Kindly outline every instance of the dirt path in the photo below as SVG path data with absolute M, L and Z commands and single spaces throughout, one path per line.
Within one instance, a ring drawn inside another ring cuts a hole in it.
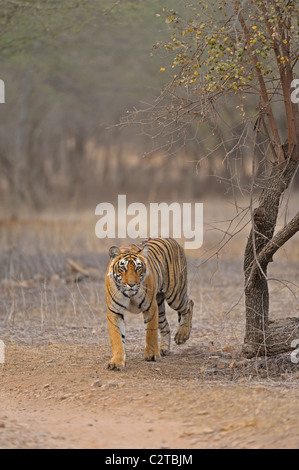
M 132 356 L 126 370 L 119 373 L 103 370 L 103 360 L 107 353 L 94 346 L 65 346 L 52 344 L 45 346 L 26 348 L 11 345 L 6 348 L 6 363 L 1 365 L 0 418 L 0 448 L 104 448 L 108 449 L 135 448 L 181 448 L 185 449 L 200 448 L 299 448 L 299 390 L 294 381 L 283 386 L 268 379 L 261 383 L 240 380 L 232 383 L 213 380 L 202 382 L 198 373 L 199 355 L 190 350 L 177 352 L 155 363 L 144 363 L 138 352 Z
M 299 448 L 299 365 L 291 363 L 290 354 L 272 358 L 244 359 L 240 353 L 244 335 L 245 319 L 242 295 L 243 287 L 241 248 L 234 245 L 235 256 L 228 255 L 219 263 L 214 260 L 201 266 L 201 258 L 188 258 L 190 295 L 195 304 L 192 333 L 188 342 L 180 347 L 172 343 L 172 354 L 155 363 L 146 363 L 142 357 L 145 336 L 142 317 L 128 314 L 126 336 L 127 365 L 125 370 L 118 373 L 104 369 L 104 365 L 111 357 L 103 282 L 108 253 L 81 252 L 75 243 L 73 230 L 49 233 L 50 225 L 46 231 L 38 234 L 28 227 L 28 255 L 23 227 L 14 245 L 21 248 L 12 257 L 8 249 L 2 253 L 0 268 L 0 338 L 5 344 L 5 363 L 0 365 L 0 448 L 95 448 L 110 449 L 133 448 L 169 449 L 226 448 Z M 298 315 L 298 299 L 290 287 L 273 281 L 270 285 L 271 319 Z M 269 277 L 291 280 L 294 284 L 298 278 L 298 247 L 294 249 L 279 262 L 270 264 Z M 74 274 L 65 268 L 68 257 L 100 273 L 99 280 L 92 277 L 73 280 Z M 60 232 L 69 241 L 64 254 L 54 246 L 51 253 L 44 252 L 47 239 L 60 240 Z M 167 315 L 173 337 L 177 328 L 177 314 L 168 308 Z M 37 252 L 33 250 L 35 237 L 38 237 Z M 80 226 L 79 234 L 91 232 Z M 10 232 L 3 239 L 15 240 Z

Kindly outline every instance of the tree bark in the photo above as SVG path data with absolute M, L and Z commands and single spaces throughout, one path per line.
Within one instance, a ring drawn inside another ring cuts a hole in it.
M 286 319 L 282 319 L 270 322 L 267 332 L 266 339 L 267 351 L 267 355 L 275 355 L 287 352 L 292 349 L 291 342 L 295 339 L 299 339 L 299 318 L 295 317 L 287 317 Z
M 251 357 L 262 355 L 276 354 L 290 349 L 290 343 L 294 338 L 292 334 L 298 330 L 299 322 L 287 322 L 275 329 L 275 324 L 269 325 L 269 295 L 267 277 L 267 268 L 275 252 L 290 238 L 299 230 L 299 215 L 295 216 L 274 238 L 273 236 L 276 225 L 280 200 L 282 195 L 289 185 L 298 167 L 299 162 L 289 159 L 284 165 L 274 164 L 269 178 L 260 197 L 259 206 L 253 211 L 253 224 L 245 250 L 244 261 L 246 318 L 246 330 L 242 352 L 244 356 Z

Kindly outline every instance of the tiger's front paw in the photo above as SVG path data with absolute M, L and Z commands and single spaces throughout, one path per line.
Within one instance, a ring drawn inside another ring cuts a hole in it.
M 146 346 L 144 350 L 144 359 L 147 361 L 156 361 L 159 357 L 160 359 L 160 354 L 158 348 L 151 348 L 147 346 Z
M 125 359 L 116 358 L 112 357 L 110 361 L 106 364 L 106 368 L 112 370 L 118 371 L 124 368 L 125 366 Z

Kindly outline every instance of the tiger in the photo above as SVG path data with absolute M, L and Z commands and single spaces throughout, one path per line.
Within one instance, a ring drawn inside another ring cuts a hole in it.
M 135 314 L 142 312 L 146 330 L 144 357 L 145 361 L 155 361 L 161 356 L 167 356 L 170 352 L 170 328 L 165 313 L 165 302 L 178 313 L 179 326 L 174 338 L 176 344 L 180 345 L 186 342 L 189 338 L 192 326 L 193 301 L 189 299 L 187 291 L 187 264 L 184 250 L 175 239 L 169 238 L 156 237 L 146 239 L 138 245 L 134 244 L 122 247 L 112 246 L 108 251 L 110 258 L 105 277 L 105 292 L 106 296 L 108 328 L 112 351 L 112 357 L 105 368 L 119 370 L 125 367 L 126 358 L 125 347 L 125 328 L 124 315 L 128 312 Z M 160 347 L 158 343 L 158 328 L 160 332 Z

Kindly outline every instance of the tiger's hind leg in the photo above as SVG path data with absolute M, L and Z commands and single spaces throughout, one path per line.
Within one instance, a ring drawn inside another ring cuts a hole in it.
M 160 354 L 161 356 L 165 356 L 169 354 L 170 352 L 170 340 L 171 338 L 170 333 L 170 329 L 165 313 L 165 298 L 164 294 L 158 292 L 157 297 L 158 311 L 159 319 L 160 341 Z
M 178 311 L 179 321 L 179 327 L 175 335 L 175 342 L 179 345 L 185 343 L 189 338 L 191 331 L 192 325 L 193 305 L 193 301 L 189 300 L 187 305 L 187 309 L 184 310 L 186 311 Z

